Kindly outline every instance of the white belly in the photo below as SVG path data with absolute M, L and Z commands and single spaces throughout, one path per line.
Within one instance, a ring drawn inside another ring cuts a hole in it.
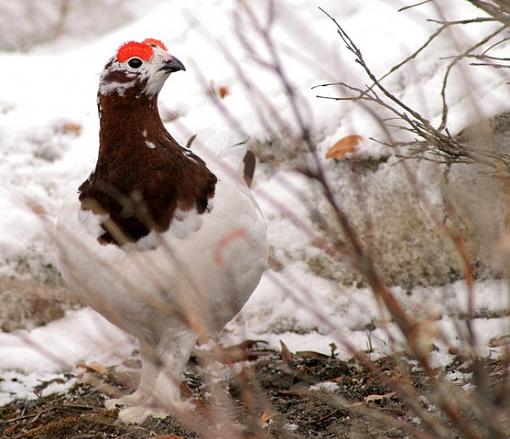
M 219 178 L 214 199 L 214 206 L 211 212 L 200 215 L 199 222 L 192 223 L 195 231 L 185 230 L 183 223 L 177 234 L 175 228 L 156 236 L 156 248 L 152 250 L 122 249 L 113 245 L 101 245 L 78 218 L 79 204 L 77 193 L 64 202 L 57 225 L 57 235 L 60 268 L 66 281 L 76 292 L 80 300 L 95 309 L 117 325 L 134 335 L 150 337 L 154 334 L 170 329 L 176 318 L 183 319 L 198 332 L 220 330 L 242 307 L 256 287 L 265 268 L 267 257 L 266 226 L 262 215 L 248 189 L 228 178 Z

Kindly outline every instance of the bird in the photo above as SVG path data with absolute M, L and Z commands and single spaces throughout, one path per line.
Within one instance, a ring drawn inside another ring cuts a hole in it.
M 167 79 L 174 74 L 186 70 L 182 62 L 171 54 L 161 40 L 149 38 L 142 41 L 124 42 L 108 61 L 100 75 L 97 101 L 99 120 L 99 145 L 96 165 L 86 180 L 65 195 L 58 215 L 56 233 L 58 266 L 65 281 L 80 301 L 137 339 L 142 365 L 139 384 L 134 393 L 105 401 L 106 408 L 119 408 L 119 420 L 130 423 L 141 423 L 149 416 L 166 416 L 188 407 L 190 403 L 181 399 L 180 386 L 184 370 L 199 337 L 214 337 L 239 311 L 255 290 L 267 265 L 268 249 L 266 223 L 262 212 L 237 163 L 227 154 L 205 159 L 188 146 L 183 146 L 168 132 L 161 119 L 158 108 L 158 96 Z

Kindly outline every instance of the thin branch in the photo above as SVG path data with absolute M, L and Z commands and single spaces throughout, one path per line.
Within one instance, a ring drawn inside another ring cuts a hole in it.
M 402 12 L 410 9 L 415 8 L 428 3 L 432 2 L 434 0 L 425 0 L 418 2 L 418 3 L 406 6 L 399 9 L 398 8 L 398 12 Z

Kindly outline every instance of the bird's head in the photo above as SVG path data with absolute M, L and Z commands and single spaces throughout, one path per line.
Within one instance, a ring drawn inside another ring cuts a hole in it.
M 117 94 L 121 96 L 128 94 L 154 96 L 158 94 L 169 75 L 185 68 L 181 61 L 168 53 L 166 46 L 159 40 L 148 38 L 141 42 L 129 41 L 120 46 L 115 56 L 111 58 L 105 66 L 100 78 L 99 94 L 104 95 Z

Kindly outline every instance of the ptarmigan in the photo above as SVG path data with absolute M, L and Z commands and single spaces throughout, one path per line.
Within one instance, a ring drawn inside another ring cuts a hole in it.
M 99 151 L 96 167 L 85 182 L 64 201 L 59 217 L 57 229 L 60 268 L 66 281 L 84 302 L 112 322 L 138 339 L 142 365 L 140 385 L 134 394 L 109 402 L 108 406 L 121 405 L 120 418 L 127 422 L 141 422 L 150 414 L 161 412 L 165 414 L 182 405 L 179 385 L 183 371 L 198 336 L 215 334 L 239 311 L 257 286 L 265 268 L 267 257 L 266 228 L 264 218 L 242 176 L 231 171 L 237 166 L 207 164 L 188 148 L 181 147 L 165 128 L 158 113 L 157 99 L 162 86 L 172 73 L 185 69 L 182 63 L 169 53 L 162 41 L 147 39 L 142 42 L 126 42 L 107 63 L 100 77 L 98 104 L 100 122 Z

